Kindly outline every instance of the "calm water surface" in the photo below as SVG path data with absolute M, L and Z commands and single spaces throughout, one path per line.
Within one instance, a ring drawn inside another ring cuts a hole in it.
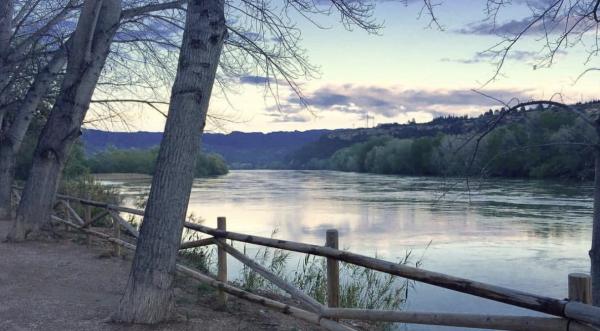
M 208 226 L 215 226 L 217 216 L 227 216 L 228 230 L 269 237 L 274 229 L 278 229 L 278 238 L 323 245 L 326 228 L 337 228 L 340 232 L 340 245 L 355 252 L 395 260 L 401 258 L 408 249 L 416 256 L 423 256 L 423 268 L 430 270 L 559 298 L 566 297 L 567 274 L 573 272 L 588 272 L 589 266 L 587 255 L 591 239 L 592 187 L 588 184 L 545 181 L 499 180 L 471 183 L 469 195 L 464 181 L 434 178 L 389 176 L 322 171 L 231 171 L 228 175 L 218 178 L 195 180 L 188 211 L 205 219 Z M 407 309 L 446 312 L 520 314 L 531 312 L 427 285 L 419 285 L 410 293 Z M 133 195 L 148 192 L 149 182 L 116 182 L 125 193 Z M 450 330 L 452 328 L 410 327 L 410 330 Z

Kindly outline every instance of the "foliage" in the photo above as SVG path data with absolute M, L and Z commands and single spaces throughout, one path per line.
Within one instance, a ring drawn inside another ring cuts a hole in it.
M 591 128 L 573 113 L 555 110 L 525 112 L 520 115 L 519 120 L 511 120 L 506 124 L 498 127 L 482 139 L 476 151 L 476 133 L 450 134 L 439 133 L 435 136 L 411 138 L 397 138 L 389 136 L 375 136 L 336 151 L 332 156 L 326 159 L 312 159 L 304 165 L 309 168 L 388 174 L 450 176 L 475 175 L 503 177 L 550 178 L 565 178 L 585 180 L 593 178 L 593 163 L 591 146 L 595 141 L 595 134 Z M 486 113 L 480 117 L 495 116 Z
M 71 179 L 65 178 L 60 184 L 58 192 L 61 194 L 82 198 L 95 201 L 99 201 L 111 204 L 119 205 L 122 201 L 122 197 L 117 188 L 105 185 L 102 184 L 89 175 L 82 175 Z M 85 215 L 85 207 L 78 203 L 71 203 L 70 206 L 76 211 L 78 215 Z M 109 216 L 105 216 L 94 223 L 94 225 L 109 226 Z M 91 212 L 93 216 L 105 211 L 105 209 L 98 207 L 91 207 Z
M 399 310 L 408 298 L 408 292 L 412 285 L 412 281 L 347 263 L 340 262 L 340 306 L 346 308 L 379 309 Z M 280 249 L 266 248 L 260 248 L 255 254 L 253 260 L 262 265 L 280 278 L 283 279 L 319 302 L 325 304 L 327 299 L 326 259 L 318 256 L 307 255 L 300 261 L 296 267 L 290 270 L 287 263 L 291 253 Z M 234 281 L 236 285 L 250 292 L 263 291 L 273 293 L 284 294 L 284 292 L 248 267 L 244 265 L 239 278 Z M 404 265 L 413 263 L 410 250 L 398 263 Z M 390 328 L 390 323 L 375 323 L 373 326 L 379 329 L 386 329 Z M 421 258 L 414 263 L 418 268 L 421 264 Z M 246 244 L 243 253 L 247 254 Z
M 200 270 L 205 273 L 210 274 L 214 274 L 215 261 L 214 258 L 215 252 L 214 247 L 209 247 L 206 246 L 202 247 L 196 247 L 182 250 L 178 253 L 184 263 L 189 266 Z M 193 241 L 202 239 L 201 234 L 196 231 L 191 231 L 184 228 L 184 232 L 182 236 L 182 242 Z M 205 221 L 191 214 L 186 221 L 196 223 L 202 223 Z
M 89 158 L 87 162 L 92 173 L 134 173 L 153 174 L 158 153 L 158 148 L 144 149 L 118 149 L 110 147 L 105 150 L 95 154 Z M 228 173 L 228 168 L 223 158 L 216 154 L 201 154 L 198 158 L 196 163 L 195 174 L 196 177 L 204 177 L 222 175 Z
M 45 119 L 37 117 L 32 122 L 24 138 L 16 158 L 15 179 L 20 180 L 25 180 L 28 176 L 37 143 L 38 136 L 42 129 Z M 89 174 L 89 170 L 85 161 L 84 149 L 82 144 L 78 139 L 72 147 L 67 161 L 63 170 L 62 178 L 68 180 Z

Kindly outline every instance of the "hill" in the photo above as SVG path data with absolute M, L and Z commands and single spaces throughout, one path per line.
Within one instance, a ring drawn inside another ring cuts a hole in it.
M 516 142 L 561 141 L 552 134 L 558 131 L 571 132 L 571 136 L 584 132 L 577 125 L 574 114 L 564 114 L 561 110 L 538 107 L 506 113 L 501 109 L 488 111 L 476 117 L 458 116 L 449 116 L 436 118 L 426 123 L 410 122 L 406 124 L 388 123 L 369 128 L 261 133 L 259 132 L 233 132 L 229 134 L 216 134 L 208 133 L 203 136 L 203 151 L 221 154 L 232 169 L 241 169 L 265 168 L 272 169 L 326 169 L 366 171 L 363 159 L 372 148 L 371 158 L 375 155 L 374 147 L 380 147 L 380 155 L 384 150 L 388 156 L 399 155 L 398 148 L 404 148 L 397 143 L 406 144 L 418 141 L 412 149 L 424 148 L 428 150 L 443 147 L 450 153 L 450 147 L 443 144 L 456 144 L 460 141 L 489 126 L 502 115 L 501 127 L 508 128 L 510 135 L 503 137 L 495 136 L 497 140 L 513 139 L 504 143 L 504 148 L 523 148 Z M 87 153 L 95 153 L 111 146 L 122 149 L 134 148 L 143 149 L 157 146 L 160 142 L 162 134 L 157 132 L 107 132 L 95 130 L 84 130 L 83 139 Z M 599 101 L 573 105 L 588 112 L 598 112 Z M 359 166 L 339 167 L 340 157 L 350 157 L 341 163 L 360 162 Z M 544 129 L 545 137 L 534 137 L 530 135 L 537 129 Z M 411 170 L 417 174 L 425 167 L 421 164 L 414 166 L 420 168 Z M 348 149 L 353 147 L 358 156 L 350 153 Z M 524 171 L 515 171 L 515 176 L 523 175 Z M 525 137 L 521 132 L 523 131 L 531 133 Z M 386 143 L 391 150 L 382 149 Z M 412 158 L 417 157 L 414 150 Z M 380 170 L 385 172 L 394 170 Z
M 220 134 L 208 133 L 203 135 L 202 149 L 207 152 L 220 154 L 232 168 L 281 168 L 285 167 L 284 161 L 291 151 L 295 151 L 307 144 L 317 141 L 322 135 L 330 132 L 330 130 L 310 130 L 308 131 L 276 132 L 267 133 L 253 132 L 234 132 L 227 134 Z M 159 145 L 163 134 L 159 132 L 112 132 L 89 129 L 84 129 L 82 139 L 87 154 L 94 154 L 103 150 L 110 146 L 120 149 L 148 149 Z

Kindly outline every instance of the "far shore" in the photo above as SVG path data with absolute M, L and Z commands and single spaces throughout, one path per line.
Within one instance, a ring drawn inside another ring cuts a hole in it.
M 91 175 L 96 179 L 102 181 L 147 181 L 152 179 L 152 176 L 147 174 L 135 173 L 96 173 Z

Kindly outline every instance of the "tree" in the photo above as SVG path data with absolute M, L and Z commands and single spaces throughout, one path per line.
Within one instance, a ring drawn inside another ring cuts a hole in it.
M 15 97 L 0 104 L 0 114 L 9 114 L 3 118 L 0 145 L 0 210 L 9 211 L 10 193 L 13 177 L 15 158 L 28 127 L 43 100 L 54 104 L 48 116 L 48 120 L 40 137 L 33 160 L 32 169 L 20 202 L 13 230 L 8 237 L 13 240 L 23 240 L 31 231 L 35 232 L 47 224 L 62 169 L 65 164 L 71 146 L 79 135 L 80 129 L 101 76 L 105 79 L 101 84 L 105 87 L 123 86 L 122 77 L 128 77 L 120 63 L 125 53 L 131 56 L 143 54 L 155 54 L 160 43 L 148 42 L 167 40 L 172 31 L 155 31 L 147 27 L 150 23 L 148 17 L 154 20 L 163 20 L 163 15 L 149 13 L 180 7 L 181 1 L 158 3 L 151 1 L 127 0 L 123 2 L 128 9 L 121 11 L 122 1 L 104 0 L 100 1 L 84 1 L 82 8 L 79 1 L 69 1 L 66 7 L 58 5 L 58 14 L 54 14 L 38 31 L 34 20 L 33 35 L 40 35 L 43 52 L 31 51 L 24 58 L 12 55 L 23 51 L 21 45 L 32 37 L 27 35 L 23 42 L 16 35 L 18 29 L 14 29 L 9 60 L 4 67 L 11 76 L 11 87 L 16 79 L 25 81 L 24 93 L 15 93 Z M 137 81 L 130 78 L 127 82 L 130 89 L 140 85 L 153 87 L 149 77 L 158 77 L 152 70 L 168 61 L 144 59 L 145 67 L 135 69 Z M 62 27 L 65 17 L 70 17 L 80 10 L 79 17 L 87 18 L 79 21 L 74 32 L 58 29 L 51 39 L 47 35 L 54 25 Z M 43 63 L 37 73 L 22 77 L 19 68 L 28 68 L 31 64 L 26 60 L 31 56 Z M 44 13 L 31 14 L 39 5 L 40 1 L 24 1 L 19 12 L 28 12 L 24 16 L 39 16 Z M 111 75 L 104 69 L 107 61 L 112 69 L 122 73 Z M 64 66 L 67 61 L 67 69 L 65 75 L 59 75 Z M 49 86 L 55 86 L 56 93 L 48 93 Z M 119 47 L 111 48 L 114 39 L 119 43 Z M 115 39 L 118 28 L 123 34 Z M 129 38 L 136 32 L 140 38 Z
M 70 1 L 62 9 L 56 10 L 54 6 L 37 6 L 31 1 L 20 2 L 16 9 L 12 0 L 7 0 L 0 5 L 0 71 L 3 75 L 0 82 L 0 219 L 9 218 L 11 205 L 10 201 L 16 155 L 29 125 L 40 103 L 47 95 L 56 75 L 61 71 L 66 61 L 66 52 L 61 48 L 57 48 L 57 42 L 60 38 L 55 30 L 57 24 L 67 16 L 75 7 Z M 58 0 L 56 5 L 61 5 Z
M 7 239 L 17 241 L 24 240 L 28 234 L 39 232 L 40 228 L 47 223 L 62 169 L 68 157 L 71 145 L 80 134 L 80 129 L 97 82 L 109 52 L 112 40 L 118 28 L 121 15 L 121 0 L 90 1 L 86 0 L 83 5 L 76 29 L 67 50 L 68 60 L 66 72 L 60 88 L 60 92 L 40 137 L 34 154 L 32 167 L 18 208 L 16 217 Z
M 195 161 L 200 150 L 200 143 L 198 136 L 204 129 L 211 92 L 226 34 L 224 7 L 224 0 L 192 0 L 188 2 L 185 28 L 180 53 L 177 75 L 172 90 L 171 102 L 148 201 L 133 263 L 125 293 L 120 303 L 115 319 L 123 322 L 155 323 L 169 318 L 173 308 L 172 287 L 177 253 L 180 244 L 182 231 L 194 174 Z
M 198 135 L 203 132 L 212 86 L 216 77 L 222 48 L 225 61 L 221 60 L 221 70 L 241 70 L 236 66 L 229 66 L 227 60 L 232 55 L 225 46 L 233 46 L 237 56 L 235 63 L 241 63 L 239 56 L 252 59 L 267 76 L 266 82 L 276 81 L 278 73 L 297 94 L 301 95 L 294 77 L 296 72 L 309 69 L 296 43 L 299 39 L 295 25 L 284 20 L 289 15 L 280 15 L 272 3 L 241 0 L 240 4 L 226 3 L 222 0 L 189 0 L 188 4 L 183 41 L 181 47 L 176 79 L 173 87 L 169 112 L 150 193 L 139 235 L 132 268 L 125 293 L 113 318 L 117 321 L 144 323 L 156 323 L 171 318 L 173 307 L 173 282 L 178 252 L 192 184 L 195 155 L 200 151 Z M 305 17 L 316 14 L 330 15 L 334 9 L 341 13 L 343 24 L 356 25 L 367 30 L 372 30 L 378 27 L 369 20 L 372 7 L 361 1 L 331 1 L 329 9 L 323 9 L 324 2 L 302 1 L 282 1 L 284 10 L 295 10 Z M 272 33 L 276 36 L 276 48 L 268 48 L 260 41 L 270 39 L 239 27 L 226 26 L 225 12 L 238 11 L 246 20 L 259 23 L 253 26 L 263 33 Z M 231 38 L 225 38 L 227 31 L 231 34 Z

